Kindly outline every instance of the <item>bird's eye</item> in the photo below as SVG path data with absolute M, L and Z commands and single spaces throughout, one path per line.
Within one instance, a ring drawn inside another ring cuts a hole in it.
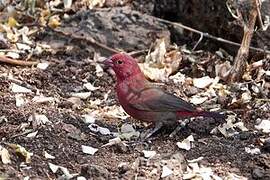
M 117 64 L 122 64 L 124 62 L 120 60 L 119 61 L 118 59 Z

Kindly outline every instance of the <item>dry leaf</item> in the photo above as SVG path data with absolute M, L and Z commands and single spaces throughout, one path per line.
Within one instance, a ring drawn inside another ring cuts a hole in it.
M 142 151 L 143 153 L 145 158 L 151 158 L 155 156 L 156 155 L 156 151 L 148 151 L 144 150 Z
M 14 17 L 9 17 L 8 20 L 8 26 L 11 27 L 15 27 L 19 26 L 19 24 Z
M 91 92 L 81 92 L 79 93 L 71 93 L 72 98 L 73 97 L 76 97 L 84 100 L 90 97 L 91 96 Z
M 177 146 L 181 149 L 190 150 L 191 148 L 191 142 L 194 142 L 194 137 L 191 135 L 189 136 L 181 142 L 177 142 Z
M 37 69 L 38 68 L 42 70 L 46 70 L 49 65 L 49 62 L 41 62 L 43 63 L 38 63 L 37 65 Z
M 259 130 L 263 130 L 261 131 L 265 133 L 270 133 L 270 120 L 265 120 L 267 119 L 263 120 L 257 125 L 255 125 L 255 128 Z
M 39 131 L 37 131 L 27 134 L 26 138 L 27 137 L 28 138 L 32 138 L 36 136 L 38 132 Z
M 210 76 L 207 76 L 199 78 L 194 78 L 193 81 L 193 85 L 198 88 L 201 88 L 202 89 L 207 87 L 211 85 L 214 81 L 214 79 L 209 77 Z
M 7 149 L 2 147 L 1 145 L 0 147 L 0 151 L 1 159 L 3 164 L 10 164 L 11 162 L 10 155 Z
M 72 0 L 63 0 L 65 10 L 66 9 L 70 9 L 72 4 Z
M 19 59 L 20 55 L 16 52 L 8 52 L 6 55 L 6 56 L 11 58 L 14 59 Z
M 117 138 L 110 139 L 108 143 L 101 146 L 104 147 L 110 146 L 118 144 L 123 143 L 121 139 L 119 137 L 115 137 Z
M 89 83 L 86 83 L 82 86 L 85 88 L 90 91 L 94 91 L 99 89 L 101 87 L 96 87 L 92 85 L 92 84 L 88 82 Z
M 82 148 L 83 153 L 90 154 L 90 155 L 94 155 L 98 150 L 99 149 L 88 146 L 83 145 L 81 146 Z
M 14 83 L 11 83 L 10 88 L 12 92 L 17 93 L 30 93 L 33 92 L 29 89 L 21 86 Z
M 173 171 L 166 166 L 164 166 L 163 165 L 162 170 L 161 178 L 164 178 L 174 173 L 173 172 Z
M 38 103 L 44 103 L 49 102 L 60 101 L 52 97 L 39 96 L 35 96 L 32 100 L 33 102 Z
M 95 7 L 103 7 L 103 5 L 104 5 L 106 1 L 104 0 L 86 0 L 88 1 L 88 5 L 89 9 L 93 9 Z
M 24 99 L 24 98 L 23 94 L 16 94 L 15 96 L 15 100 L 16 102 L 15 103 L 17 107 L 19 107 L 25 104 L 26 102 Z
M 51 163 L 48 163 L 49 167 L 53 173 L 56 173 L 59 168 L 60 167 L 56 165 Z
M 33 153 L 28 152 L 25 148 L 17 144 L 9 144 L 9 146 L 13 148 L 14 150 L 15 148 L 16 153 L 17 153 L 25 158 L 25 162 L 28 163 L 32 162 L 31 161 L 31 155 L 32 157 Z
M 83 119 L 83 122 L 87 124 L 91 124 L 95 123 L 95 121 L 96 119 L 94 114 L 84 114 L 86 115 L 82 115 Z
M 61 25 L 60 19 L 58 15 L 53 15 L 55 16 L 50 17 L 49 21 L 48 26 L 54 29 Z
M 50 155 L 50 154 L 45 151 L 44 150 L 44 154 L 43 152 L 45 158 L 48 159 L 55 159 L 55 156 Z
M 38 126 L 45 124 L 52 124 L 52 122 L 45 116 L 47 115 L 40 114 L 36 114 L 36 113 L 32 115 L 28 118 L 29 123 L 30 122 L 31 122 L 37 126 Z

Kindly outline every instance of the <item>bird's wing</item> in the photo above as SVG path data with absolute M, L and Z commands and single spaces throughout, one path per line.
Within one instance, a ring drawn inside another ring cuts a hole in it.
M 170 94 L 157 87 L 148 87 L 141 90 L 142 91 L 137 91 L 133 97 L 129 101 L 129 106 L 136 109 L 144 111 L 161 112 L 165 112 L 172 111 L 170 112 L 185 111 L 194 111 L 195 109 L 192 105 L 178 97 L 172 94 Z

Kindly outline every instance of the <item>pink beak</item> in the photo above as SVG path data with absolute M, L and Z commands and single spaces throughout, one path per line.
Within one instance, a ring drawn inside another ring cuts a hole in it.
M 107 59 L 103 61 L 103 64 L 107 67 L 113 67 L 113 60 L 112 62 L 111 58 L 107 58 Z

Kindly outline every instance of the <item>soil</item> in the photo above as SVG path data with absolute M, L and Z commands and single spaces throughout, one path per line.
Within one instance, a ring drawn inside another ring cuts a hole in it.
M 0 178 L 13 179 L 22 179 L 28 175 L 31 179 L 56 179 L 61 176 L 61 172 L 53 173 L 47 163 L 52 163 L 67 168 L 71 174 L 76 173 L 89 179 L 160 179 L 160 171 L 157 176 L 151 176 L 151 169 L 143 157 L 142 150 L 155 150 L 161 157 L 156 161 L 161 161 L 164 157 L 179 156 L 179 163 L 185 168 L 185 160 L 189 160 L 204 157 L 201 163 L 206 166 L 212 168 L 217 175 L 224 177 L 232 173 L 252 179 L 270 179 L 270 157 L 269 148 L 262 149 L 259 142 L 259 138 L 266 138 L 267 134 L 262 133 L 253 128 L 258 117 L 269 115 L 269 112 L 262 113 L 260 109 L 243 109 L 233 110 L 249 130 L 229 138 L 221 135 L 212 135 L 210 131 L 220 123 L 208 118 L 203 119 L 197 118 L 190 123 L 172 138 L 168 136 L 173 129 L 163 129 L 147 142 L 141 143 L 127 142 L 128 146 L 123 148 L 118 146 L 100 147 L 109 141 L 113 137 L 91 132 L 87 124 L 83 122 L 83 115 L 90 110 L 97 109 L 104 111 L 108 108 L 119 105 L 115 97 L 113 85 L 115 81 L 111 74 L 106 72 L 100 78 L 96 74 L 96 64 L 90 61 L 86 50 L 80 49 L 83 53 L 78 54 L 76 50 L 69 52 L 59 50 L 56 54 L 50 53 L 41 55 L 33 58 L 45 61 L 50 61 L 50 65 L 45 71 L 34 67 L 14 67 L 4 64 L 0 65 L 0 116 L 7 119 L 0 122 L 0 145 L 8 149 L 11 154 L 11 164 L 0 164 Z M 143 131 L 148 128 L 134 119 L 120 120 L 116 118 L 103 117 L 102 113 L 97 119 L 97 124 L 110 130 L 116 132 L 122 123 L 133 124 L 136 130 Z M 12 82 L 4 73 L 12 74 L 13 78 L 23 82 L 22 86 L 30 88 L 33 92 L 22 96 L 29 102 L 20 107 L 16 106 L 15 94 L 10 89 Z M 85 81 L 89 82 L 100 89 L 93 91 L 90 97 L 75 106 L 68 101 L 71 92 L 81 92 Z M 17 155 L 8 144 L 18 144 L 33 154 L 30 163 L 25 163 L 25 159 Z M 195 138 L 194 147 L 188 151 L 179 149 L 175 144 L 192 134 Z M 34 113 L 46 115 L 52 123 L 48 124 L 36 125 L 28 119 Z M 43 103 L 37 103 L 30 101 L 38 92 L 44 96 L 57 98 L 58 101 Z M 94 155 L 88 155 L 82 152 L 81 145 L 91 146 L 99 149 Z M 261 148 L 261 153 L 257 155 L 251 155 L 244 150 L 252 145 Z M 97 106 L 93 106 L 90 102 L 103 98 L 110 91 L 108 99 Z M 168 91 L 175 91 L 180 88 L 171 81 L 166 83 Z M 32 138 L 26 137 L 26 130 L 38 131 L 37 135 Z M 55 159 L 45 159 L 44 150 L 55 157 Z M 137 169 L 133 166 L 137 163 Z M 78 131 L 77 135 L 72 134 Z
M 230 172 L 243 176 L 251 178 L 255 176 L 253 172 L 258 169 L 263 169 L 262 178 L 269 169 L 270 154 L 266 152 L 259 155 L 252 156 L 244 151 L 251 144 L 256 144 L 259 138 L 265 134 L 255 133 L 252 128 L 250 132 L 241 133 L 238 137 L 228 138 L 210 135 L 211 129 L 218 125 L 210 119 L 201 120 L 200 118 L 189 124 L 187 128 L 180 132 L 173 138 L 168 138 L 168 131 L 163 131 L 157 134 L 152 141 L 145 146 L 139 145 L 131 145 L 125 150 L 110 147 L 106 148 L 100 148 L 98 152 L 92 156 L 84 154 L 81 149 L 81 145 L 88 145 L 94 147 L 99 147 L 107 143 L 111 137 L 93 134 L 82 120 L 81 116 L 88 106 L 88 101 L 94 100 L 102 97 L 104 93 L 114 89 L 109 85 L 114 83 L 113 78 L 107 73 L 100 78 L 96 78 L 94 65 L 84 63 L 82 59 L 74 59 L 75 63 L 72 64 L 59 55 L 55 55 L 54 57 L 50 56 L 45 59 L 53 59 L 57 58 L 61 63 L 56 63 L 49 66 L 45 71 L 34 68 L 11 67 L 7 65 L 2 65 L 1 70 L 1 74 L 8 71 L 13 73 L 14 78 L 22 80 L 34 89 L 38 89 L 44 96 L 49 96 L 61 98 L 60 102 L 43 104 L 36 104 L 31 102 L 21 107 L 16 107 L 14 95 L 9 88 L 11 82 L 3 77 L 1 79 L 0 115 L 7 117 L 7 122 L 2 122 L 0 127 L 1 145 L 5 146 L 9 143 L 19 144 L 34 154 L 31 159 L 31 163 L 24 168 L 20 164 L 24 161 L 17 156 L 12 155 L 12 164 L 5 165 L 1 165 L 0 170 L 4 175 L 12 179 L 15 178 L 21 179 L 26 176 L 33 178 L 50 178 L 55 179 L 58 175 L 51 172 L 48 166 L 48 162 L 63 166 L 69 169 L 70 172 L 77 173 L 81 172 L 82 167 L 90 164 L 102 167 L 100 171 L 104 171 L 108 173 L 110 177 L 117 178 L 124 177 L 118 166 L 121 162 L 128 162 L 130 166 L 137 158 L 142 157 L 141 150 L 145 149 L 154 150 L 161 154 L 172 154 L 179 152 L 187 159 L 194 159 L 200 157 L 204 157 L 203 163 L 214 168 L 219 175 L 225 175 Z M 64 104 L 69 92 L 72 92 L 78 87 L 82 86 L 82 78 L 102 88 L 94 91 L 90 98 L 84 101 L 80 108 L 73 108 Z M 46 125 L 35 127 L 28 121 L 28 117 L 34 113 L 45 114 L 52 123 L 51 125 Z M 191 134 L 196 138 L 195 147 L 188 151 L 182 150 L 176 147 L 175 143 Z M 98 123 L 104 127 L 108 127 L 112 131 L 116 130 L 119 123 L 119 119 L 99 119 Z M 69 125 L 73 126 L 81 132 L 85 136 L 83 138 L 73 139 L 69 134 L 65 127 Z M 27 138 L 21 126 L 22 122 L 26 124 L 25 129 L 32 128 L 39 131 L 35 138 Z M 119 105 L 115 99 L 113 91 L 105 104 L 101 104 L 99 108 L 107 106 Z M 42 155 L 45 150 L 56 157 L 54 160 L 48 160 Z M 253 127 L 254 123 L 252 119 L 246 119 L 247 127 Z M 168 89 L 176 89 L 171 82 Z M 29 94 L 26 98 L 31 99 L 34 95 Z M 126 120 L 131 124 L 135 121 Z M 128 175 L 134 177 L 132 173 Z M 99 174 L 96 176 L 104 176 Z

